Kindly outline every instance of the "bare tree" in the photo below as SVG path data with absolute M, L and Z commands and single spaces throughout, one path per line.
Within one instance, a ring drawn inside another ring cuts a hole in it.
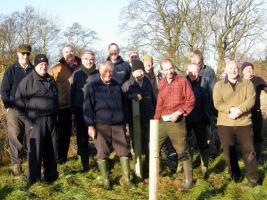
M 173 0 L 138 0 L 136 1 L 131 1 L 127 7 L 123 9 L 122 13 L 123 21 L 121 26 L 124 30 L 129 32 L 132 40 L 132 44 L 136 43 L 136 49 L 140 48 L 151 48 L 162 56 L 167 56 L 173 60 L 176 65 L 180 63 L 181 48 L 180 48 L 183 43 L 181 39 L 181 34 L 183 30 L 189 10 L 189 1 Z
M 260 14 L 260 9 L 261 3 L 257 3 L 253 0 L 227 0 L 223 1 L 213 0 L 208 0 L 206 4 L 207 8 L 209 11 L 209 25 L 213 31 L 214 41 L 214 45 L 218 55 L 218 62 L 217 73 L 220 74 L 225 63 L 225 58 L 227 57 L 231 59 L 235 58 L 238 51 L 246 41 L 250 40 L 251 41 L 255 40 L 256 37 L 259 36 L 260 30 L 259 28 L 263 21 Z
M 73 23 L 71 27 L 69 27 L 65 30 L 64 35 L 66 37 L 67 43 L 72 45 L 73 46 L 77 54 L 79 57 L 83 49 L 88 48 L 90 48 L 92 44 L 98 40 L 98 34 L 94 31 L 88 28 L 86 28 L 82 26 L 78 23 Z

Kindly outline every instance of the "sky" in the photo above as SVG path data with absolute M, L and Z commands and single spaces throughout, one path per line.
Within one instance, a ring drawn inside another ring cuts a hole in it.
M 62 28 L 71 26 L 75 22 L 77 22 L 83 26 L 91 29 L 98 33 L 101 40 L 100 42 L 101 48 L 106 48 L 109 43 L 114 42 L 121 44 L 123 39 L 119 30 L 120 16 L 121 9 L 128 4 L 129 0 L 62 0 L 0 0 L 0 2 L 3 1 L 5 3 L 1 3 L 0 10 L 0 14 L 9 14 L 15 11 L 20 11 L 24 10 L 25 6 L 30 6 L 34 8 L 38 11 L 42 13 L 46 13 L 47 16 L 50 16 L 58 22 Z

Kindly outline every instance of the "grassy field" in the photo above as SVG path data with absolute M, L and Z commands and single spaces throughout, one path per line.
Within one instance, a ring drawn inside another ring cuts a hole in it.
M 52 184 L 47 184 L 42 181 L 28 186 L 25 176 L 16 177 L 11 174 L 11 166 L 0 167 L 0 199 L 62 199 L 66 200 L 98 199 L 127 199 L 131 200 L 136 199 L 148 199 L 148 185 L 133 178 L 133 182 L 138 186 L 135 190 L 129 190 L 120 186 L 120 168 L 119 161 L 115 158 L 111 158 L 111 177 L 113 190 L 109 191 L 102 189 L 101 182 L 95 159 L 90 159 L 90 168 L 89 172 L 85 173 L 80 172 L 81 167 L 80 160 L 73 156 L 66 164 L 57 166 L 61 177 Z M 194 175 L 195 185 L 191 190 L 185 191 L 180 191 L 180 186 L 183 176 L 182 174 L 168 174 L 160 178 L 159 183 L 159 199 L 164 199 L 168 200 L 173 199 L 189 200 L 194 199 L 198 200 L 205 199 L 223 199 L 227 200 L 234 199 L 244 199 L 248 200 L 252 199 L 259 200 L 263 200 L 267 199 L 267 162 L 262 166 L 259 167 L 259 172 L 262 179 L 262 185 L 252 188 L 248 186 L 245 178 L 239 183 L 232 183 L 228 178 L 226 165 L 221 153 L 216 158 L 212 159 L 209 166 L 210 170 L 210 174 L 207 180 L 201 179 L 201 171 L 199 166 L 194 168 Z M 243 162 L 239 161 L 243 174 L 245 174 Z M 197 157 L 195 154 L 194 159 L 194 164 L 197 164 Z M 24 164 L 24 171 L 26 171 L 26 164 Z M 265 151 L 265 160 L 267 157 Z M 133 162 L 131 166 L 133 169 Z

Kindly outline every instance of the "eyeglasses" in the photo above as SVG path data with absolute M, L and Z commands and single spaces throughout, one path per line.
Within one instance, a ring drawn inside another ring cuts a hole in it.
M 26 55 L 25 54 L 28 56 L 30 56 L 31 53 L 29 52 L 21 52 L 22 55 Z

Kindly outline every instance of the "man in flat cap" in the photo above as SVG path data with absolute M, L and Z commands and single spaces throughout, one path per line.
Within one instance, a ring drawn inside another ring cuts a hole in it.
M 48 60 L 45 54 L 39 54 L 35 57 L 34 62 L 35 68 L 21 82 L 16 92 L 16 99 L 15 104 L 18 110 L 24 117 L 25 121 L 25 125 L 28 155 L 28 178 L 30 183 L 33 183 L 41 179 L 41 169 L 42 163 L 44 168 L 44 181 L 51 182 L 56 180 L 58 176 L 56 160 L 56 141 L 57 135 L 56 128 L 57 114 L 59 109 L 58 98 L 58 91 L 55 80 L 47 73 L 48 69 Z
M 20 175 L 22 170 L 21 163 L 22 165 L 22 156 L 23 145 L 22 145 L 24 134 L 24 124 L 22 116 L 19 116 L 17 110 L 14 105 L 15 94 L 18 86 L 22 79 L 33 69 L 33 65 L 30 62 L 31 46 L 27 44 L 23 44 L 18 46 L 17 50 L 17 54 L 18 60 L 13 64 L 7 68 L 4 74 L 1 87 L 1 97 L 3 102 L 6 109 L 7 125 L 7 129 L 9 141 L 9 150 L 11 163 L 13 164 L 13 175 Z

